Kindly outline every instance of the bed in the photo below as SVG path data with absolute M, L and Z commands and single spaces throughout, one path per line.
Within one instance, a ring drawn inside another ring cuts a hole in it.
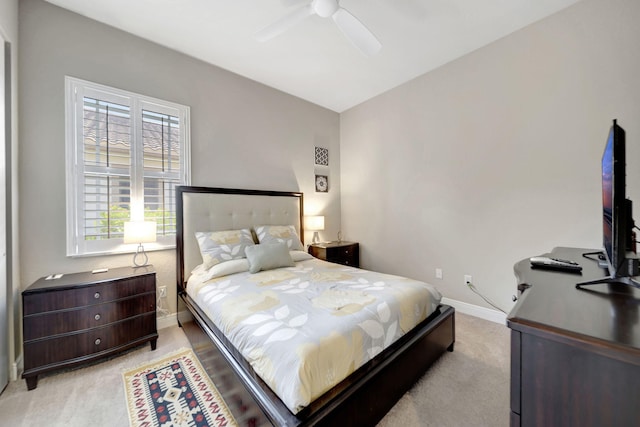
M 328 263 L 309 257 L 297 236 L 303 236 L 303 194 L 296 192 L 245 190 L 183 186 L 176 189 L 177 225 L 177 274 L 178 320 L 207 371 L 221 391 L 240 425 L 308 426 L 315 425 L 374 425 L 442 353 L 454 350 L 454 309 L 439 303 L 439 294 L 428 285 L 408 279 Z M 244 230 L 236 238 L 262 241 L 247 250 L 247 259 L 207 250 L 206 237 L 223 234 L 230 230 Z M 333 332 L 350 318 L 358 320 L 353 330 Z M 397 302 L 399 311 L 390 310 L 401 293 L 410 304 Z M 329 348 L 340 355 L 332 363 Z M 243 341 L 249 336 L 257 336 L 258 341 Z M 284 231 L 294 239 L 282 239 Z M 282 264 L 267 265 L 279 258 Z M 388 305 L 384 293 L 391 294 Z M 266 241 L 273 235 L 277 241 Z M 289 379 L 289 371 L 296 373 Z

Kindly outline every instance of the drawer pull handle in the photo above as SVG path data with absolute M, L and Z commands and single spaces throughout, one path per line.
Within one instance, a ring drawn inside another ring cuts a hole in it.
M 101 339 L 99 338 L 95 340 L 95 345 L 97 345 L 95 346 L 100 345 L 101 341 Z
M 94 299 L 99 299 L 100 297 L 100 293 L 98 292 L 97 291 L 94 295 Z
M 96 321 L 100 320 L 101 317 L 100 314 L 96 314 L 94 317 L 94 318 Z

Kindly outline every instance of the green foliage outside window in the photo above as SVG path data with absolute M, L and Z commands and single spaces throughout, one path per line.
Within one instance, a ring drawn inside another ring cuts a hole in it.
M 93 240 L 115 238 L 122 238 L 124 235 L 124 223 L 130 220 L 130 211 L 128 207 L 113 205 L 108 212 L 101 212 L 98 229 L 99 235 L 92 235 L 86 234 L 86 240 Z M 169 221 L 171 217 L 164 217 L 165 213 L 169 215 L 172 213 L 158 210 L 152 210 L 145 207 L 144 214 L 144 221 L 155 221 L 157 225 Z M 170 228 L 175 231 L 175 226 Z M 168 234 L 175 234 L 173 233 L 165 233 Z

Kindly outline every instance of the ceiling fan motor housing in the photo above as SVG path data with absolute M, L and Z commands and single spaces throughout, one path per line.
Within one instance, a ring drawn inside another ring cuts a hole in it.
M 313 0 L 312 7 L 316 14 L 321 17 L 326 18 L 331 16 L 339 9 L 339 5 L 337 0 Z
M 311 2 L 294 10 L 279 20 L 264 28 L 256 34 L 256 39 L 262 42 L 266 41 L 280 34 L 297 23 L 314 14 L 322 18 L 332 18 L 334 22 L 350 42 L 366 56 L 370 56 L 375 54 L 381 50 L 381 43 L 367 27 L 348 11 L 339 5 L 339 0 L 311 0 Z

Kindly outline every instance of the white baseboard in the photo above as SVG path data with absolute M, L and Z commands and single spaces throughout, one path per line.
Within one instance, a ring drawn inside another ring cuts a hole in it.
M 19 375 L 20 375 L 23 369 L 23 357 L 21 353 L 16 359 L 14 363 L 12 363 L 11 368 L 10 377 L 10 381 L 15 381 L 19 379 Z
M 173 313 L 165 316 L 157 317 L 157 329 L 161 329 L 177 325 L 178 324 L 177 319 L 177 313 Z
M 453 307 L 459 312 L 501 324 L 506 324 L 506 314 L 499 311 L 471 304 L 456 300 L 443 297 L 442 299 L 442 303 Z

